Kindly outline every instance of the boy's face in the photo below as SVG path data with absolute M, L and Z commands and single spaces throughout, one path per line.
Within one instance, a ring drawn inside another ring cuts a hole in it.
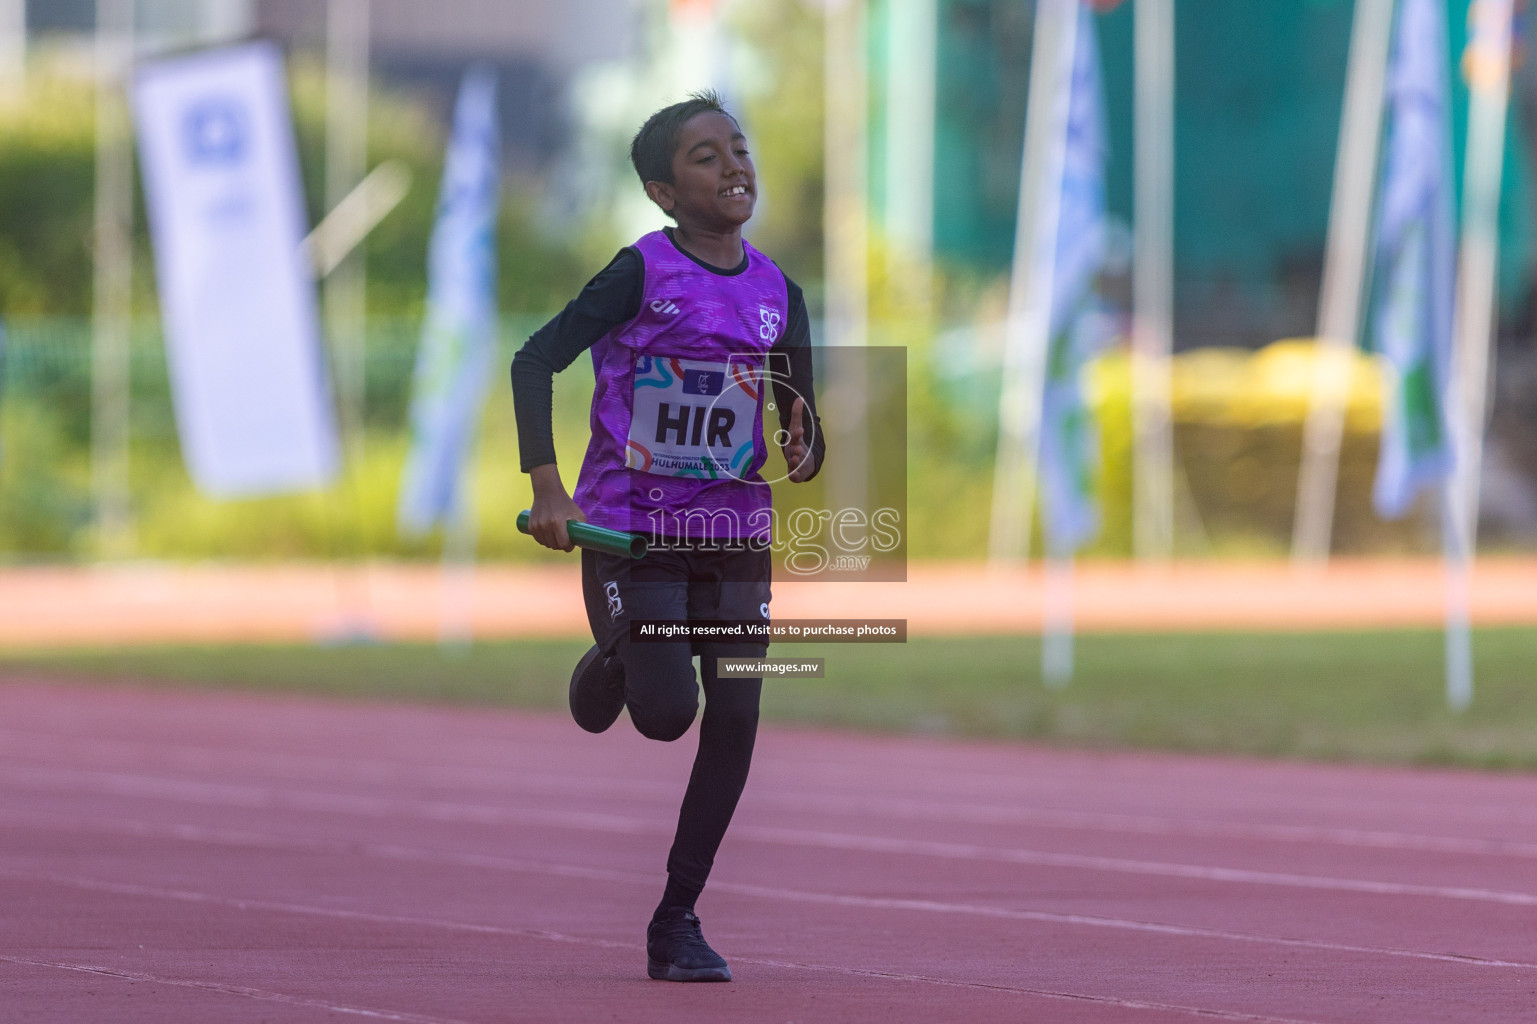
M 747 222 L 753 214 L 756 200 L 755 170 L 747 151 L 745 138 L 731 117 L 713 111 L 705 111 L 684 124 L 673 160 L 673 183 L 647 182 L 647 194 L 666 212 L 671 213 L 681 226 L 723 231 L 734 230 Z

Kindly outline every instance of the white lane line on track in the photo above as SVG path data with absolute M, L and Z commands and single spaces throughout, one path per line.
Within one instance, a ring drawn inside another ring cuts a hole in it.
M 766 843 L 868 853 L 878 853 L 1184 879 L 1214 883 L 1287 887 L 1370 895 L 1445 899 L 1537 907 L 1537 893 L 1343 878 L 1000 847 L 740 824 L 731 831 L 735 837 Z M 260 787 L 164 780 L 111 773 L 102 788 L 114 794 L 219 806 L 350 814 L 383 818 L 410 816 L 438 822 L 539 825 L 629 835 L 671 834 L 671 825 L 608 813 L 500 808 L 449 802 L 309 793 Z
M 1508 840 L 1425 835 L 1390 831 L 1257 823 L 1236 823 L 1154 816 L 930 801 L 905 798 L 851 797 L 809 792 L 747 792 L 743 805 L 763 804 L 800 811 L 812 809 L 843 816 L 989 825 L 1020 825 L 1121 834 L 1269 841 L 1461 855 L 1537 859 L 1537 844 Z M 349 781 L 389 783 L 409 774 L 413 782 L 431 781 L 443 785 L 464 784 L 466 774 L 481 782 L 496 782 L 492 795 L 569 794 L 676 802 L 673 787 L 627 780 L 583 782 L 558 776 L 510 777 L 507 773 L 453 769 L 430 770 L 425 777 L 408 772 L 401 766 L 387 772 L 388 762 L 369 762 L 370 769 Z M 113 771 L 43 766 L 25 762 L 6 769 L 7 783 L 96 782 L 124 795 L 156 797 L 177 786 L 187 793 L 229 793 L 246 799 L 254 787 L 181 780 Z M 461 804 L 464 820 L 494 821 L 499 808 Z M 298 757 L 332 771 L 356 763 L 346 758 Z M 299 781 L 335 784 L 337 779 L 300 775 Z
M 317 755 L 298 751 L 231 750 L 227 748 L 144 740 L 83 738 L 71 733 L 0 728 L 0 758 L 28 756 L 14 751 L 78 758 L 82 754 L 141 760 L 144 750 L 179 756 L 188 771 L 206 771 L 214 761 L 224 768 L 233 754 L 278 769 L 291 779 L 294 765 L 308 765 L 321 773 L 320 778 L 300 774 L 299 781 L 333 783 L 339 771 L 351 781 L 388 783 L 403 777 L 445 785 L 484 785 L 496 793 L 536 791 L 622 794 L 673 802 L 676 788 L 669 782 L 632 779 L 601 779 L 585 784 L 566 775 L 532 772 L 521 762 L 499 770 L 415 761 Z M 1407 848 L 1439 849 L 1454 853 L 1507 853 L 1511 855 L 1537 857 L 1537 844 L 1500 840 L 1469 840 L 1388 832 L 1323 829 L 1320 836 L 1307 826 L 1239 825 L 1128 815 L 1107 814 L 1099 816 L 1112 831 L 1115 822 L 1127 822 L 1133 831 L 1158 830 L 1159 825 L 1139 826 L 1135 822 L 1165 822 L 1176 831 L 1188 826 L 1200 833 L 1207 827 L 1238 830 L 1228 833 L 1240 839 L 1249 828 L 1257 838 L 1308 841 L 1327 839 L 1353 845 L 1394 847 L 1401 839 Z M 1513 823 L 1537 823 L 1537 812 L 1527 810 L 1521 801 L 1482 806 L 1463 801 L 1448 809 L 1449 814 L 1509 827 Z M 1310 810 L 1330 807 L 1355 817 L 1393 807 L 1412 812 L 1423 811 L 1423 804 L 1394 801 L 1385 797 L 1348 799 L 1322 793 L 1310 799 Z M 936 809 L 948 820 L 971 820 L 954 817 L 957 808 L 974 807 L 982 824 L 1016 812 L 1016 808 L 977 807 L 939 798 L 912 803 Z M 1064 827 L 1087 827 L 1074 811 L 1040 811 L 1042 824 L 1059 817 Z M 808 797 L 863 804 L 864 796 L 839 798 L 818 791 Z M 801 794 L 790 794 L 776 802 L 798 808 Z M 1002 786 L 1018 783 L 1018 778 L 988 775 Z M 1121 780 L 1107 777 L 1107 785 Z M 759 796 L 750 790 L 748 800 Z
M 1098 916 L 1027 910 L 926 900 L 869 897 L 804 892 L 744 884 L 711 881 L 711 888 L 747 896 L 757 896 L 769 899 L 915 912 L 964 914 L 992 918 L 1123 930 L 1185 938 L 1196 938 L 1280 946 L 1322 951 L 1406 958 L 1475 966 L 1537 970 L 1537 964 L 1474 956 L 1261 935 L 1190 926 L 1174 925 Z
M 1268 945 L 1320 951 L 1401 958 L 1483 967 L 1537 970 L 1537 963 L 1532 963 L 1466 955 L 1282 937 L 1092 915 L 1029 910 L 931 900 L 871 897 L 813 892 L 716 880 L 711 881 L 711 890 L 767 900 L 933 914 L 945 914 L 1117 930 L 1175 937 Z M 461 868 L 535 874 L 602 882 L 655 887 L 656 879 L 650 874 L 542 862 L 484 854 L 460 854 L 389 844 L 288 838 L 274 834 L 186 825 L 169 827 L 143 822 L 96 823 L 89 827 L 66 819 L 57 824 L 70 829 L 106 831 L 115 823 L 120 833 L 223 845 L 256 846 L 260 848 L 374 858 Z M 83 884 L 67 879 L 0 868 L 0 877 L 50 879 L 65 884 Z
M 609 949 L 634 949 L 634 944 L 537 929 L 520 929 L 428 918 L 380 914 L 275 901 L 238 899 L 184 890 L 174 890 L 48 875 L 30 875 L 0 870 L 0 877 L 18 877 L 134 897 L 155 898 L 228 907 L 245 911 L 258 910 L 352 920 L 537 939 Z M 1114 1006 L 1125 1009 L 1180 1013 L 1198 1017 L 1261 1024 L 1315 1024 L 1319 1022 L 1184 1005 L 1027 987 L 963 981 L 913 973 L 883 971 L 733 955 L 734 962 L 787 969 L 978 990 Z M 102 969 L 35 961 L 0 955 L 0 960 L 73 969 L 90 970 L 111 976 L 178 984 L 173 980 Z M 422 1024 L 464 1024 L 408 1015 L 394 1015 L 315 1003 L 322 1007 Z M 179 982 L 188 986 L 255 995 L 259 990 L 194 982 Z M 310 1002 L 272 994 L 266 997 L 297 1002 Z
M 538 791 L 561 793 L 590 793 L 600 788 L 622 796 L 673 800 L 676 787 L 671 781 L 635 779 L 581 780 L 568 774 L 532 771 L 520 760 L 501 769 L 374 758 L 330 756 L 307 752 L 220 748 L 147 740 L 111 740 L 79 738 L 70 734 L 36 733 L 0 728 L 0 758 L 19 768 L 38 763 L 34 758 L 47 755 L 77 766 L 87 758 L 108 762 L 107 771 L 122 763 L 144 763 L 146 753 L 175 762 L 164 769 L 201 773 L 213 769 L 238 772 L 253 764 L 280 775 L 283 781 L 395 784 L 402 780 L 446 786 L 484 788 L 496 793 Z
M 0 954 L 0 961 L 21 965 L 66 970 L 125 981 L 187 988 L 351 1015 L 406 1024 L 467 1024 L 467 1022 L 410 1013 L 365 1008 L 318 999 L 250 987 L 170 977 L 87 964 L 60 962 Z
M 814 809 L 841 815 L 887 816 L 904 820 L 993 825 L 1025 825 L 1109 833 L 1246 840 L 1284 841 L 1305 844 L 1537 859 L 1537 844 L 1506 840 L 1423 835 L 1390 831 L 1247 822 L 1239 823 L 1128 814 L 966 804 L 944 804 L 928 801 L 881 797 L 853 798 L 811 793 L 798 793 L 777 798 L 773 795 L 752 797 L 754 802 L 774 802 L 801 809 Z
M 1399 883 L 1151 861 L 1012 848 L 994 848 L 971 844 L 864 836 L 816 831 L 747 825 L 733 831 L 733 835 L 765 842 L 853 851 L 993 862 L 1229 883 L 1313 889 L 1372 895 L 1409 896 L 1497 903 L 1519 906 L 1537 906 L 1537 894 L 1465 887 Z
M 631 817 L 600 812 L 515 809 L 461 802 L 329 793 L 242 784 L 201 782 L 113 772 L 77 772 L 67 769 L 20 770 L 8 774 L 3 782 L 10 784 L 29 780 L 45 784 L 51 781 L 95 784 L 98 794 L 243 809 L 281 810 L 387 818 L 411 817 L 434 821 L 492 825 L 509 824 L 539 824 L 618 833 L 657 832 L 665 830 Z
M 1175 1004 L 1117 998 L 1024 987 L 1005 986 L 940 978 L 912 973 L 833 967 L 798 962 L 757 959 L 749 962 L 765 965 L 814 971 L 833 971 L 838 973 L 887 980 L 908 980 L 959 988 L 1029 994 L 1050 999 L 1109 1005 L 1120 1008 L 1184 1013 L 1206 1018 L 1263 1024 L 1320 1024 L 1315 1021 L 1260 1015 Z

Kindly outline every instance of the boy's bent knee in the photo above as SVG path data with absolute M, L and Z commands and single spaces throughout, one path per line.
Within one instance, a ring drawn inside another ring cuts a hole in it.
M 647 738 L 665 742 L 677 740 L 686 733 L 697 715 L 697 701 L 690 704 L 667 707 L 651 708 L 630 706 L 631 720 L 640 733 Z
M 663 741 L 675 740 L 686 732 L 696 717 L 699 705 L 699 689 L 687 644 L 632 645 L 624 651 L 627 676 L 627 705 L 633 724 L 644 737 Z

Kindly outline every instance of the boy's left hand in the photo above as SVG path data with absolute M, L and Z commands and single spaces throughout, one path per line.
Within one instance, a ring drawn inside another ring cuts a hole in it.
M 789 439 L 783 449 L 787 464 L 790 468 L 788 479 L 793 482 L 803 482 L 811 478 L 816 472 L 815 457 L 805 439 L 804 413 L 805 407 L 805 399 L 797 396 L 792 407 L 790 418 Z

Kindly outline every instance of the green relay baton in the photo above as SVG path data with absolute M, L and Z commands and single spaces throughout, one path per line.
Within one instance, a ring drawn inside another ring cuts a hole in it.
M 577 545 L 594 550 L 635 559 L 643 558 L 648 550 L 648 542 L 645 536 L 593 526 L 576 520 L 567 520 L 567 526 L 569 538 Z M 525 534 L 529 534 L 530 510 L 522 510 L 517 517 L 516 524 L 519 531 Z

